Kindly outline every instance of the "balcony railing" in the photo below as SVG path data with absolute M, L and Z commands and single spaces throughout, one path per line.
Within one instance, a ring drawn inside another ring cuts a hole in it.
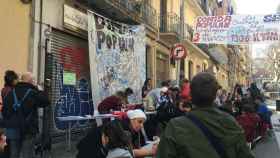
M 142 22 L 156 29 L 157 25 L 157 16 L 156 9 L 151 6 L 152 5 L 142 0 L 106 0 L 106 1 L 111 3 L 115 6 L 119 8 L 128 12 L 129 13 L 133 14 L 139 18 L 140 22 Z
M 188 39 L 188 40 L 192 41 L 194 31 L 192 27 L 193 26 L 191 26 L 188 24 L 184 24 L 184 39 Z
M 201 8 L 204 12 L 207 16 L 209 13 L 209 8 L 207 4 L 207 0 L 197 0 L 197 1 Z
M 160 32 L 165 33 L 175 33 L 179 35 L 180 35 L 180 19 L 178 15 L 174 13 L 169 13 L 161 15 L 160 14 L 159 20 L 159 24 Z
M 156 29 L 158 25 L 157 24 L 157 14 L 156 9 L 151 6 L 150 4 L 143 2 L 142 1 L 141 10 L 141 17 L 143 21 L 143 22 L 152 27 Z

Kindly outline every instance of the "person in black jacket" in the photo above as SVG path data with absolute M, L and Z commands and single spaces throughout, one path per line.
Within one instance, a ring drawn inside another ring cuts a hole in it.
M 19 82 L 11 92 L 9 92 L 3 101 L 3 117 L 6 129 L 6 133 L 7 137 L 10 141 L 10 158 L 18 158 L 22 153 L 22 158 L 28 158 L 32 157 L 33 149 L 34 138 L 39 132 L 38 113 L 37 109 L 40 107 L 45 107 L 50 104 L 47 95 L 43 91 L 39 90 L 37 85 L 35 84 L 34 79 L 31 73 L 26 73 L 22 75 L 22 82 Z

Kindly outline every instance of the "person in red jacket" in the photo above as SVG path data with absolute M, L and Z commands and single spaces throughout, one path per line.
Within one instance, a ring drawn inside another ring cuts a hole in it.
M 191 91 L 190 88 L 190 84 L 188 80 L 186 79 L 184 79 L 183 82 L 181 90 L 181 94 L 180 95 L 183 101 L 190 102 L 191 101 L 191 97 L 190 92 Z
M 111 110 L 114 111 L 121 111 L 122 106 L 128 104 L 128 100 L 127 97 L 133 94 L 133 90 L 130 88 L 126 88 L 126 90 L 124 91 L 119 91 L 115 94 L 106 98 L 99 103 L 98 108 L 99 113 L 103 114 L 111 112 Z
M 258 125 L 261 120 L 261 119 L 254 111 L 254 110 L 253 106 L 247 103 L 246 103 L 244 104 L 243 105 L 243 110 L 241 115 L 236 118 L 237 121 L 241 126 L 244 130 L 245 132 L 246 140 L 248 143 L 253 142 L 253 140 L 258 136 L 256 135 L 257 127 Z

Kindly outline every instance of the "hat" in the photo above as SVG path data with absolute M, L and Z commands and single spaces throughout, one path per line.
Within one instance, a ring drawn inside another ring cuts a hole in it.
M 146 115 L 142 110 L 138 109 L 134 110 L 129 110 L 127 113 L 128 118 L 131 119 L 140 118 L 144 118 L 146 121 Z
M 169 90 L 168 89 L 167 87 L 162 87 L 160 91 L 165 93 Z

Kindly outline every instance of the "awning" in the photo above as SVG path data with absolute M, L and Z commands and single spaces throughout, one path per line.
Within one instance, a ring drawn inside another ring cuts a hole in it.
M 219 47 L 213 47 L 215 48 L 210 48 L 209 51 L 210 56 L 211 56 L 220 64 L 228 64 L 228 58 L 226 54 L 226 52 L 225 52 L 221 49 L 217 48 Z

